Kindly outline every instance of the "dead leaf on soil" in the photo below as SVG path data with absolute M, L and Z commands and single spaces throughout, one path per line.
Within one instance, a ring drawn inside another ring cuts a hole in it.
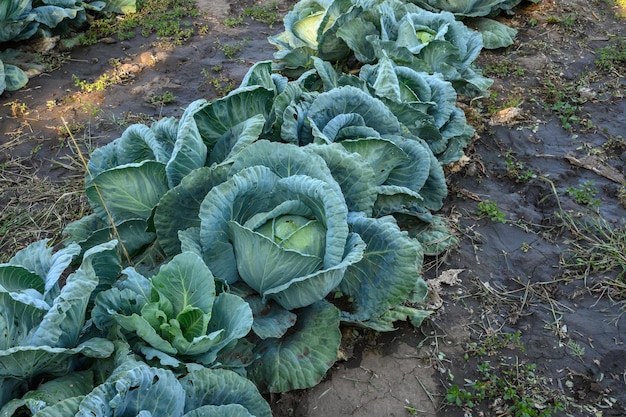
M 591 155 L 578 159 L 571 153 L 567 153 L 564 158 L 573 165 L 576 166 L 587 169 L 595 173 L 619 184 L 624 184 L 626 181 L 626 176 L 618 170 L 608 165 L 600 158 L 596 155 Z
M 463 155 L 459 160 L 453 163 L 446 165 L 444 168 L 448 174 L 451 174 L 459 172 L 466 166 L 471 162 L 471 160 L 467 155 Z
M 462 283 L 458 277 L 461 272 L 466 271 L 463 269 L 451 269 L 443 272 L 436 278 L 428 280 L 427 283 L 429 291 L 429 299 L 426 307 L 430 310 L 436 310 L 442 307 L 443 301 L 439 294 L 441 291 L 441 285 L 445 284 L 452 286 Z
M 522 112 L 521 108 L 517 107 L 510 107 L 501 110 L 495 113 L 491 118 L 489 122 L 490 126 L 501 125 L 512 125 L 520 121 L 522 117 Z

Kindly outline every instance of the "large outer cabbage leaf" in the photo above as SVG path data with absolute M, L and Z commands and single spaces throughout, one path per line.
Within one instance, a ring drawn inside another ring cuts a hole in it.
M 255 383 L 261 392 L 284 392 L 296 389 L 303 389 L 311 387 L 319 383 L 327 371 L 336 362 L 341 336 L 339 328 L 339 311 L 332 305 L 324 301 L 320 301 L 310 306 L 298 311 L 298 319 L 293 332 L 289 335 L 280 339 L 270 338 L 264 340 L 255 346 L 255 352 L 261 356 L 248 368 L 248 375 Z
M 186 393 L 185 412 L 189 412 L 207 405 L 219 406 L 238 405 L 244 408 L 251 415 L 259 417 L 271 417 L 271 411 L 269 406 L 263 398 L 254 384 L 249 380 L 232 371 L 220 369 L 204 369 L 192 371 L 179 381 Z
M 447 186 L 444 172 L 442 166 L 429 149 L 427 145 L 418 139 L 414 140 L 401 137 L 392 137 L 391 140 L 410 157 L 408 161 L 392 170 L 386 182 L 379 187 L 379 193 L 388 196 L 396 193 L 389 191 L 394 187 L 401 187 L 406 188 L 409 194 L 418 193 L 422 203 L 418 205 L 416 215 L 420 215 L 425 211 L 418 207 L 423 207 L 429 210 L 438 210 L 443 206 L 443 201 L 447 195 Z M 413 210 L 411 210 L 408 203 L 406 207 L 400 206 L 393 210 L 384 212 L 386 214 L 401 212 L 411 215 Z M 383 214 L 378 201 L 374 208 L 379 214 Z M 390 205 L 388 209 L 394 207 Z
M 19 251 L 8 261 L 8 265 L 16 265 L 24 268 L 41 278 L 44 284 L 43 298 L 47 303 L 51 303 L 58 294 L 59 290 L 59 286 L 58 282 L 65 270 L 80 252 L 80 247 L 75 244 L 71 244 L 66 247 L 53 253 L 53 249 L 49 244 L 51 239 L 45 239 L 35 242 Z
M 260 114 L 265 118 L 268 129 L 272 123 L 271 112 L 274 95 L 274 91 L 261 86 L 249 86 L 237 88 L 224 97 L 201 105 L 193 115 L 202 138 L 209 149 L 213 148 L 223 135 L 229 134 L 230 129 L 251 118 Z
M 28 76 L 23 70 L 18 67 L 14 65 L 9 64 L 0 59 L 0 95 L 4 91 L 15 91 L 23 87 L 27 84 L 28 80 Z
M 253 312 L 254 318 L 252 329 L 256 336 L 263 340 L 270 337 L 277 338 L 281 337 L 296 323 L 297 315 L 290 311 L 283 308 L 274 302 L 263 302 L 262 298 L 253 291 L 249 291 L 245 297 L 246 302 L 249 304 Z
M 31 0 L 14 0 L 10 1 L 5 1 L 0 4 L 0 21 L 5 21 L 18 20 L 32 9 Z
M 338 197 L 342 198 L 343 196 L 341 187 L 336 182 L 331 171 L 327 165 L 323 158 L 311 153 L 309 149 L 305 147 L 299 147 L 294 145 L 272 142 L 261 140 L 245 148 L 237 155 L 230 169 L 231 176 L 240 171 L 248 167 L 259 165 L 270 168 L 272 172 L 282 178 L 288 177 L 294 175 L 304 175 L 322 180 L 334 188 Z
M 268 60 L 257 62 L 251 66 L 244 76 L 240 85 L 242 87 L 254 86 L 256 85 L 261 86 L 269 90 L 273 90 L 275 95 L 279 94 L 285 89 L 288 82 L 288 78 L 272 70 L 272 61 Z
M 204 106 L 204 100 L 197 100 L 189 105 L 185 110 L 178 124 L 177 138 L 172 153 L 171 157 L 166 166 L 166 171 L 168 179 L 168 184 L 170 188 L 178 185 L 183 178 L 192 171 L 205 165 L 208 151 L 207 147 L 203 141 L 194 118 L 195 113 Z
M 34 21 L 34 15 L 31 13 L 32 9 L 32 0 L 13 0 L 0 2 L 0 42 L 16 41 L 29 38 L 35 33 L 39 24 Z M 2 82 L 2 77 L 0 77 L 0 85 Z M 0 93 L 3 91 L 0 87 Z
M 471 23 L 483 36 L 483 41 L 485 49 L 495 49 L 509 46 L 513 44 L 517 31 L 517 30 L 495 20 L 482 17 L 473 19 Z
M 180 253 L 179 231 L 200 226 L 199 212 L 202 201 L 207 193 L 214 187 L 220 184 L 228 179 L 229 166 L 213 166 L 211 167 L 203 167 L 193 171 L 182 180 L 180 184 L 170 190 L 161 198 L 155 212 L 154 221 L 156 232 L 160 243 L 165 253 L 171 256 Z
M 411 2 L 431 11 L 448 11 L 460 17 L 469 17 L 494 16 L 503 11 L 510 13 L 512 8 L 519 4 L 522 0 L 410 0 Z M 530 0 L 537 3 L 540 0 Z
M 86 187 L 86 194 L 97 215 L 102 219 L 111 219 L 117 222 L 136 218 L 146 220 L 151 217 L 154 209 L 160 199 L 168 190 L 168 185 L 165 164 L 153 161 L 147 160 L 140 163 L 133 163 L 120 166 L 103 172 L 94 178 L 90 186 Z
M 125 14 L 128 13 L 135 13 L 137 8 L 136 5 L 136 0 L 107 0 L 105 6 L 103 10 L 105 12 L 109 12 Z
M 162 416 L 179 417 L 183 415 L 185 400 L 185 392 L 174 373 L 166 369 L 154 368 L 126 356 L 116 369 L 104 383 L 94 388 L 80 403 L 77 417 L 147 416 Z
M 316 93 L 307 92 L 304 87 L 297 82 L 290 82 L 281 93 L 277 95 L 274 101 L 272 110 L 275 116 L 274 132 L 273 136 L 278 140 L 298 145 L 303 145 L 312 142 L 312 136 L 309 128 L 306 124 L 307 114 L 312 101 L 316 97 Z
M 12 377 L 0 377 L 0 412 L 4 405 L 14 399 L 27 390 L 27 385 L 25 380 Z
M 46 4 L 33 8 L 31 12 L 34 16 L 35 20 L 50 29 L 56 28 L 63 20 L 71 20 L 75 19 L 82 14 L 84 15 L 84 8 L 75 6 L 76 2 L 74 5 L 62 5 L 61 7 L 54 5 Z
M 412 3 L 434 12 L 443 11 L 450 12 L 458 16 L 472 17 L 481 16 L 486 16 L 499 11 L 500 5 L 507 0 L 410 0 Z M 514 0 L 518 3 L 521 0 Z
M 392 308 L 405 302 L 416 285 L 418 280 L 423 281 L 419 274 L 423 257 L 423 251 L 418 241 L 408 237 L 407 233 L 400 230 L 394 218 L 390 216 L 377 219 L 368 218 L 358 214 L 351 214 L 349 221 L 351 230 L 360 235 L 367 244 L 367 248 L 361 261 L 349 267 L 344 278 L 338 289 L 346 299 L 351 300 L 350 312 L 342 311 L 342 320 L 367 326 L 367 321 L 379 318 Z
M 78 404 L 83 397 L 93 389 L 94 385 L 94 376 L 92 371 L 87 371 L 75 372 L 46 382 L 38 386 L 36 390 L 29 391 L 21 398 L 12 400 L 0 409 L 0 416 L 5 417 L 9 417 L 23 415 L 39 415 L 57 416 L 59 417 L 73 415 L 78 411 Z M 69 404 L 72 404 L 71 408 L 67 408 Z M 66 413 L 64 414 L 59 412 L 62 410 Z
M 350 152 L 345 147 L 338 143 L 333 143 L 324 145 L 312 144 L 305 146 L 308 150 L 321 156 L 330 170 L 334 178 L 340 186 L 349 211 L 361 212 L 371 215 L 377 195 L 376 190 L 376 174 L 371 166 L 367 164 L 359 154 Z
M 87 250 L 98 245 L 109 241 L 114 235 L 120 243 L 118 246 L 119 259 L 129 263 L 136 255 L 143 253 L 148 245 L 154 242 L 156 235 L 152 232 L 147 232 L 148 228 L 148 221 L 141 219 L 132 219 L 119 222 L 114 225 L 101 219 L 98 215 L 94 213 L 68 224 L 62 232 L 68 244 L 71 242 L 80 244 L 83 253 Z M 116 277 L 109 277 L 113 279 Z
M 430 222 L 415 222 L 411 224 L 410 230 L 409 234 L 420 242 L 426 256 L 436 256 L 440 255 L 458 244 L 459 240 L 455 235 L 451 233 L 445 219 L 438 215 L 433 215 Z
M 0 351 L 0 377 L 11 377 L 28 378 L 35 375 L 45 374 L 50 375 L 63 375 L 70 371 L 75 366 L 74 359 L 80 355 L 92 358 L 105 358 L 111 355 L 113 351 L 113 345 L 109 340 L 101 338 L 91 338 L 77 346 L 72 348 L 68 348 L 44 346 L 16 346 L 9 349 Z
M 336 118 L 341 115 L 351 115 L 360 116 L 363 126 L 377 132 L 379 136 L 392 135 L 401 135 L 402 132 L 400 124 L 394 114 L 380 101 L 359 89 L 349 86 L 343 86 L 321 94 L 314 100 L 308 111 L 308 116 L 311 126 L 315 126 L 320 132 L 324 132 L 324 128 Z
M 211 153 L 208 163 L 209 165 L 223 163 L 232 161 L 237 155 L 240 152 L 260 137 L 263 131 L 265 123 L 265 117 L 260 113 L 241 122 L 234 126 L 221 137 L 215 145 Z
M 119 138 L 102 147 L 98 148 L 92 152 L 87 168 L 86 177 L 86 186 L 91 185 L 93 179 L 102 172 L 127 164 L 138 163 L 149 160 L 166 164 L 170 159 L 176 137 L 164 139 L 156 134 L 165 126 L 165 122 L 159 121 L 150 128 L 141 124 L 133 124 L 126 129 Z

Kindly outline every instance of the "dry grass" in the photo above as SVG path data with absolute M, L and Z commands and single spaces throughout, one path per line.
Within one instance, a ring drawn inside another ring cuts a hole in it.
M 592 275 L 602 274 L 601 282 L 594 285 L 594 289 L 606 293 L 613 298 L 622 301 L 626 300 L 626 227 L 622 225 L 609 223 L 598 214 L 592 213 L 580 218 L 575 217 L 568 213 L 562 212 L 559 215 L 571 234 L 571 238 L 567 241 L 569 247 L 561 260 L 561 264 L 570 274 L 586 279 Z
M 18 250 L 37 240 L 45 238 L 51 238 L 53 243 L 59 243 L 62 229 L 70 222 L 84 216 L 89 209 L 83 190 L 82 173 L 78 172 L 61 181 L 54 181 L 38 175 L 38 168 L 31 165 L 30 159 L 12 158 L 3 162 L 0 171 L 0 226 L 0 262 L 6 262 Z

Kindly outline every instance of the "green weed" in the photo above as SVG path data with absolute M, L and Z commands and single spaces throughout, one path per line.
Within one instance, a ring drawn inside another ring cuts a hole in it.
M 96 91 L 102 91 L 114 83 L 113 77 L 106 73 L 102 73 L 95 81 L 90 83 L 89 81 L 79 79 L 76 75 L 71 75 L 75 86 L 79 87 L 83 92 L 90 93 Z
M 28 106 L 24 103 L 17 99 L 12 101 L 11 101 L 4 104 L 4 106 L 9 107 L 10 107 L 12 117 L 17 118 L 27 115 L 29 112 Z
M 194 34 L 194 29 L 186 18 L 198 16 L 198 10 L 193 0 L 145 0 L 138 3 L 138 12 L 124 15 L 99 18 L 92 21 L 89 28 L 80 38 L 81 44 L 90 45 L 98 43 L 102 38 L 115 37 L 119 40 L 134 38 L 138 32 L 145 37 L 155 34 L 159 40 L 168 40 L 177 46 Z
M 457 385 L 452 385 L 447 391 L 445 399 L 449 404 L 472 409 L 482 402 L 493 404 L 496 399 L 504 403 L 498 406 L 503 415 L 530 417 L 550 417 L 556 412 L 564 410 L 564 406 L 555 394 L 552 399 L 548 399 L 545 392 L 544 380 L 536 375 L 536 365 L 520 363 L 516 358 L 514 363 L 499 363 L 497 367 L 492 366 L 489 362 L 483 362 L 477 365 L 479 377 L 475 380 L 465 379 L 466 384 L 462 388 Z
M 237 17 L 226 17 L 223 22 L 224 25 L 231 27 L 235 27 L 243 24 L 244 20 L 243 16 L 239 16 Z
M 163 106 L 169 104 L 170 104 L 176 100 L 176 98 L 172 92 L 168 91 L 167 91 L 162 94 L 158 95 L 155 95 L 149 98 L 149 102 L 154 105 L 157 106 Z
M 518 64 L 512 61 L 506 60 L 502 60 L 495 63 L 483 66 L 483 73 L 487 76 L 505 77 L 511 75 L 522 76 L 526 75 L 524 69 Z
M 498 207 L 496 203 L 489 200 L 484 200 L 486 201 L 479 202 L 477 206 L 478 210 L 477 209 L 477 214 L 481 217 L 486 217 L 495 222 L 506 223 L 505 215 Z
M 469 409 L 473 409 L 481 405 L 497 406 L 494 415 L 504 415 L 530 417 L 549 417 L 558 411 L 563 411 L 564 407 L 560 400 L 562 396 L 548 388 L 546 379 L 536 374 L 536 365 L 532 363 L 521 363 L 517 358 L 502 360 L 494 366 L 491 361 L 480 360 L 486 356 L 496 355 L 500 349 L 517 349 L 524 352 L 520 331 L 513 333 L 497 331 L 487 333 L 486 337 L 475 343 L 468 343 L 465 354 L 466 360 L 471 356 L 480 359 L 476 366 L 478 378 L 474 380 L 466 379 L 464 386 L 452 385 L 447 390 L 445 399 L 448 404 Z
M 277 2 L 273 1 L 268 5 L 265 6 L 261 5 L 254 5 L 244 10 L 243 15 L 252 19 L 266 24 L 272 26 L 273 24 L 281 22 L 283 17 L 284 12 L 280 10 Z
M 218 50 L 222 51 L 227 58 L 232 59 L 242 51 L 249 41 L 248 37 L 240 40 L 233 43 L 227 44 L 222 43 L 218 40 L 214 41 L 217 46 Z
M 212 66 L 212 69 L 217 75 L 212 74 L 209 70 L 205 69 L 201 71 L 202 75 L 207 78 L 208 83 L 214 88 L 219 96 L 223 96 L 227 94 L 235 88 L 235 81 L 232 79 L 227 77 L 220 72 L 223 70 L 223 66 L 220 64 Z
M 563 129 L 567 130 L 571 130 L 574 124 L 578 124 L 580 122 L 580 118 L 576 115 L 581 109 L 581 107 L 577 105 L 567 101 L 559 101 L 553 105 L 550 109 L 556 112 L 562 125 Z
M 626 208 L 626 185 L 621 185 L 617 192 L 617 197 L 618 201 L 622 207 Z
M 582 358 L 584 355 L 586 350 L 585 347 L 574 341 L 570 339 L 567 344 L 568 351 L 571 355 L 576 357 L 582 360 Z
M 547 17 L 546 22 L 549 24 L 557 25 L 563 28 L 567 29 L 571 29 L 576 24 L 577 20 L 577 16 L 573 14 L 569 14 L 564 16 L 559 16 L 551 15 Z
M 589 180 L 584 182 L 578 187 L 567 187 L 565 190 L 565 194 L 573 199 L 577 203 L 584 206 L 599 207 L 601 203 L 596 197 L 599 191 L 594 185 L 595 185 L 594 181 Z
M 518 183 L 524 183 L 536 178 L 536 174 L 532 170 L 527 168 L 523 162 L 517 160 L 511 150 L 508 150 L 503 156 L 506 158 L 505 161 L 507 176 L 513 180 Z
M 619 35 L 612 39 L 613 43 L 610 45 L 600 49 L 596 53 L 595 65 L 601 70 L 608 71 L 617 71 L 618 67 L 626 65 L 626 37 Z
M 492 356 L 499 350 L 505 348 L 516 348 L 524 352 L 524 347 L 521 342 L 521 333 L 518 331 L 514 333 L 496 332 L 489 333 L 483 340 L 482 338 L 480 342 L 474 342 L 468 343 L 466 349 L 467 359 L 470 354 L 476 356 Z

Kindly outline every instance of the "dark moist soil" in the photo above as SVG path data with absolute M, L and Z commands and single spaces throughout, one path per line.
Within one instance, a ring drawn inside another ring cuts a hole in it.
M 623 299 L 625 291 L 614 285 L 620 271 L 590 274 L 584 280 L 578 271 L 563 267 L 571 258 L 573 231 L 563 221 L 562 212 L 581 222 L 589 209 L 575 201 L 566 191 L 590 181 L 601 217 L 616 228 L 624 225 L 625 117 L 626 69 L 623 58 L 610 68 L 601 67 L 596 61 L 626 33 L 626 19 L 616 19 L 616 8 L 605 1 L 545 0 L 538 4 L 524 3 L 512 15 L 498 18 L 520 31 L 513 46 L 497 51 L 483 51 L 478 63 L 495 82 L 488 97 L 459 99 L 478 135 L 467 151 L 468 160 L 449 168 L 450 195 L 442 211 L 460 239 L 460 245 L 438 259 L 427 259 L 426 279 L 451 278 L 432 289 L 434 313 L 419 330 L 398 322 L 398 330 L 384 335 L 346 327 L 342 356 L 321 383 L 312 389 L 268 397 L 276 416 L 513 416 L 503 395 L 491 395 L 487 384 L 487 399 L 472 407 L 448 406 L 443 397 L 453 384 L 470 391 L 468 384 L 481 378 L 477 366 L 489 362 L 489 376 L 503 378 L 509 370 L 508 382 L 521 384 L 537 415 L 544 405 L 559 401 L 571 416 L 626 416 L 626 326 Z M 18 159 L 33 176 L 59 181 L 76 174 L 59 163 L 75 153 L 63 126 L 67 125 L 86 151 L 117 138 L 131 122 L 148 123 L 166 115 L 179 117 L 192 100 L 219 98 L 229 83 L 236 86 L 252 63 L 272 58 L 274 50 L 265 38 L 282 30 L 279 23 L 272 27 L 247 18 L 242 26 L 230 27 L 221 24 L 226 16 L 239 16 L 253 1 L 199 1 L 202 17 L 193 22 L 209 29 L 177 47 L 165 47 L 154 38 L 143 37 L 63 51 L 64 60 L 56 70 L 32 78 L 26 88 L 0 97 L 0 167 Z M 99 92 L 82 93 L 71 77 L 92 82 L 105 72 L 118 77 L 120 82 Z M 505 216 L 505 224 L 479 215 L 479 203 L 493 202 Z M 151 100 L 170 91 L 176 99 L 166 105 L 151 104 Z M 245 45 L 236 56 L 226 57 L 220 45 Z M 525 366 L 535 364 L 534 378 L 523 380 Z M 286 12 L 293 1 L 279 1 L 279 6 Z

